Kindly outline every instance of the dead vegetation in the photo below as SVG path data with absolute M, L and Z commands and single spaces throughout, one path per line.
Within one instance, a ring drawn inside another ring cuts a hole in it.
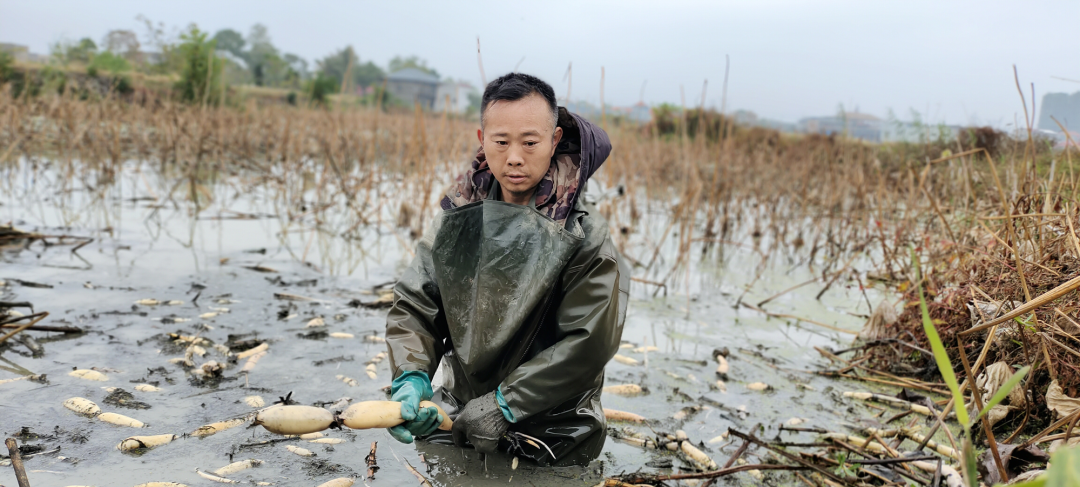
M 996 419 L 994 430 L 1008 444 L 1025 434 L 1039 432 L 1038 442 L 1074 425 L 1080 409 L 1056 409 L 1060 422 L 1047 410 L 1051 390 L 1075 398 L 1080 387 L 1080 301 L 1075 290 L 1080 278 L 1080 249 L 1075 152 L 1056 153 L 1036 140 L 1014 140 L 990 129 L 975 129 L 956 141 L 910 144 L 870 145 L 833 136 L 794 136 L 734 126 L 726 119 L 698 114 L 699 123 L 682 122 L 671 127 L 616 125 L 607 126 L 615 149 L 596 181 L 606 198 L 599 203 L 621 251 L 634 266 L 634 280 L 659 291 L 687 289 L 696 260 L 721 256 L 732 246 L 752 249 L 759 258 L 758 275 L 779 258 L 809 267 L 826 290 L 837 281 L 872 279 L 900 293 L 898 317 L 887 316 L 894 303 L 879 303 L 857 353 L 842 370 L 849 377 L 872 377 L 938 391 L 937 374 L 921 327 L 908 252 L 914 247 L 925 263 L 922 273 L 930 311 L 958 371 L 962 352 L 970 360 L 972 378 L 988 375 L 993 364 L 1034 367 L 1022 391 Z M 303 223 L 335 238 L 349 238 L 362 228 L 374 227 L 395 233 L 408 248 L 423 231 L 446 187 L 474 152 L 473 123 L 447 114 L 387 113 L 377 109 L 324 110 L 250 104 L 241 109 L 182 105 L 163 99 L 82 101 L 73 95 L 15 99 L 6 91 L 0 93 L 0 189 L 14 191 L 16 175 L 52 173 L 56 192 L 108 188 L 124 172 L 151 171 L 173 185 L 163 191 L 148 184 L 142 189 L 158 202 L 184 206 L 196 212 L 231 193 L 263 189 L 273 196 L 280 218 Z M 1000 317 L 1056 289 L 1064 293 L 1014 317 Z M 782 318 L 792 316 L 764 311 L 765 301 L 750 307 Z M 621 185 L 623 192 L 603 191 Z

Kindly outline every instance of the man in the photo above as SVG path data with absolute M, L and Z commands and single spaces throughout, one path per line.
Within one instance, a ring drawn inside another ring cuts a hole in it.
M 400 402 L 404 424 L 389 430 L 397 440 L 408 443 L 416 436 L 430 436 L 442 420 L 435 408 L 418 408 L 421 400 L 439 401 L 454 418 L 453 443 L 486 453 L 511 448 L 543 465 L 584 465 L 599 455 L 605 440 L 605 422 L 600 401 L 605 366 L 619 346 L 625 314 L 629 276 L 612 243 L 606 221 L 580 199 L 587 181 L 608 156 L 611 146 L 605 131 L 557 106 L 552 87 L 532 76 L 512 72 L 491 82 L 484 91 L 481 108 L 480 148 L 471 167 L 444 196 L 441 213 L 419 243 L 415 259 L 396 285 L 394 304 L 388 315 L 386 336 L 393 373 L 392 399 Z M 446 367 L 443 387 L 433 392 L 430 379 L 440 364 Z M 550 450 L 528 442 L 510 441 L 523 435 L 541 440 Z

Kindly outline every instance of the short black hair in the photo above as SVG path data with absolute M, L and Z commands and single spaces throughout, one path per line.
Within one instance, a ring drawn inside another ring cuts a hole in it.
M 550 85 L 537 77 L 526 74 L 513 72 L 502 76 L 490 82 L 486 87 L 483 94 L 480 110 L 481 126 L 483 126 L 486 109 L 495 101 L 515 101 L 520 100 L 530 95 L 535 94 L 542 96 L 549 106 L 552 113 L 553 128 L 557 125 L 558 117 L 558 108 L 554 90 Z

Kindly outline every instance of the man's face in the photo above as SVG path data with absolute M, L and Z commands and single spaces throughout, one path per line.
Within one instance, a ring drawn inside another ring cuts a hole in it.
M 552 112 L 543 97 L 533 94 L 516 101 L 495 101 L 488 106 L 484 115 L 484 127 L 478 131 L 478 137 L 483 147 L 489 167 L 500 184 L 504 201 L 519 204 L 530 204 L 536 187 L 548 171 L 550 162 L 563 130 L 554 126 Z

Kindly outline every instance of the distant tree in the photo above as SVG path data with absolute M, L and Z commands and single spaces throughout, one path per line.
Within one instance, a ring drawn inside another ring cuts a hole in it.
M 14 70 L 14 57 L 9 53 L 5 51 L 0 51 L 0 83 L 3 83 L 14 78 L 15 71 Z
M 182 70 L 184 62 L 183 57 L 179 49 L 178 37 L 180 33 L 175 28 L 169 33 L 164 23 L 160 21 L 156 24 L 142 14 L 135 18 L 144 24 L 143 45 L 155 55 L 137 65 L 148 72 L 160 74 L 178 72 Z
M 93 56 L 97 53 L 97 45 L 89 38 L 83 38 L 69 51 L 68 55 L 69 61 L 78 61 L 88 63 Z
M 282 60 L 294 71 L 302 78 L 306 78 L 308 74 L 308 62 L 297 55 L 291 53 L 287 53 L 282 56 Z
M 392 73 L 407 68 L 415 68 L 433 75 L 439 78 L 439 73 L 433 68 L 428 67 L 426 61 L 414 55 L 407 57 L 395 56 L 390 62 L 387 69 Z
M 371 86 L 380 83 L 386 76 L 384 70 L 372 62 L 370 61 L 358 66 L 354 66 L 353 71 L 353 79 L 357 86 Z
M 379 83 L 385 76 L 384 71 L 371 61 L 361 64 L 359 59 L 352 47 L 347 46 L 317 62 L 318 71 L 324 75 L 335 80 L 340 87 L 347 71 L 350 73 L 350 81 L 349 85 L 354 87 L 361 86 L 366 87 Z
M 232 29 L 221 29 L 214 35 L 213 39 L 216 43 L 216 50 L 231 54 L 240 60 L 244 60 L 246 56 L 244 49 L 246 42 L 242 34 Z
M 130 61 L 141 61 L 140 56 L 140 43 L 136 34 L 130 30 L 111 30 L 104 38 L 102 43 L 104 50 L 118 55 L 122 55 Z
M 191 25 L 188 31 L 181 35 L 178 50 L 184 62 L 177 85 L 182 100 L 198 104 L 204 101 L 211 103 L 219 103 L 220 85 L 224 64 L 221 58 L 213 55 L 215 48 L 215 41 L 208 39 L 208 33 L 200 31 L 195 25 Z
M 106 51 L 93 56 L 92 60 L 87 67 L 87 73 L 92 76 L 96 76 L 103 71 L 114 75 L 132 70 L 129 61 L 120 55 Z
M 339 88 L 339 83 L 329 76 L 321 72 L 316 74 L 314 78 L 308 82 L 306 90 L 310 96 L 311 103 L 320 106 L 326 106 L 328 101 L 328 96 L 337 92 Z
M 334 53 L 329 55 L 322 59 L 317 61 L 318 71 L 326 77 L 332 79 L 340 86 L 345 76 L 345 73 L 350 70 L 350 66 L 354 67 L 359 63 L 359 59 L 350 45 Z
M 247 43 L 250 47 L 246 59 L 255 84 L 259 86 L 273 86 L 285 80 L 287 72 L 287 63 L 281 59 L 279 52 L 272 44 L 267 27 L 261 24 L 254 24 L 247 38 Z

